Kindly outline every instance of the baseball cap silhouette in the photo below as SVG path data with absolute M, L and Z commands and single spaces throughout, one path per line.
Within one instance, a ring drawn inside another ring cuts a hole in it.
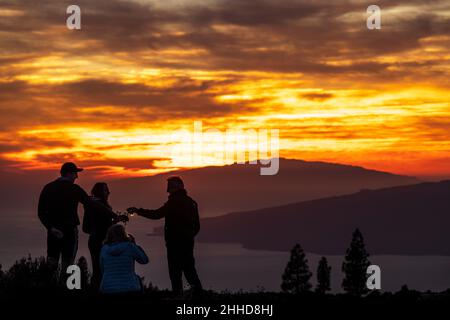
M 60 171 L 61 175 L 63 175 L 67 173 L 75 173 L 80 172 L 84 170 L 83 168 L 80 168 L 75 165 L 75 163 L 71 162 L 67 162 L 63 164 Z

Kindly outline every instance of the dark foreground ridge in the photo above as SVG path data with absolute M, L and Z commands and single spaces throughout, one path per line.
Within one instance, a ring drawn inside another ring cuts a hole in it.
M 450 302 L 450 290 L 440 293 L 422 293 L 404 288 L 396 293 L 387 293 L 373 292 L 365 297 L 360 298 L 342 294 L 336 295 L 324 295 L 310 292 L 305 294 L 298 295 L 270 292 L 246 293 L 247 292 L 232 293 L 207 291 L 200 297 L 191 296 L 188 292 L 182 298 L 174 299 L 169 291 L 147 290 L 144 294 L 135 296 L 106 296 L 80 291 L 68 291 L 63 289 L 54 292 L 42 291 L 30 291 L 0 296 L 0 303 L 5 311 L 7 307 L 22 313 L 29 313 L 35 315 L 45 315 L 49 318 L 59 318 L 63 314 L 68 314 L 68 317 L 80 319 L 92 319 L 92 316 L 118 318 L 136 316 L 154 319 L 298 319 L 311 313 L 316 317 L 327 316 L 344 316 L 348 318 L 364 318 L 368 316 L 386 316 L 387 312 L 398 312 L 404 315 L 415 313 L 419 311 L 435 312 L 448 306 Z M 209 308 L 207 317 L 205 308 Z
M 4 315 L 7 311 L 36 318 L 41 315 L 48 319 L 108 319 L 119 319 L 142 316 L 151 319 L 299 319 L 311 313 L 316 317 L 327 316 L 333 317 L 342 316 L 346 318 L 364 318 L 369 315 L 385 317 L 387 312 L 397 311 L 402 314 L 415 314 L 419 311 L 436 312 L 448 307 L 450 300 L 450 288 L 442 292 L 420 292 L 411 290 L 405 285 L 397 292 L 368 291 L 360 292 L 353 290 L 346 290 L 347 294 L 327 294 L 327 289 L 319 290 L 319 285 L 314 291 L 303 284 L 298 291 L 284 288 L 283 292 L 267 292 L 262 289 L 256 292 L 217 292 L 209 290 L 201 292 L 190 290 L 184 291 L 182 295 L 166 290 L 161 290 L 142 279 L 144 287 L 142 292 L 111 295 L 100 294 L 90 284 L 87 268 L 82 266 L 79 258 L 79 266 L 82 271 L 80 279 L 80 289 L 68 290 L 64 281 L 51 272 L 44 258 L 33 259 L 30 257 L 19 261 L 8 270 L 4 271 L 0 268 L 0 306 Z M 354 231 L 354 238 L 359 235 L 359 231 Z M 289 279 L 283 274 L 283 283 Z M 350 278 L 354 273 L 346 273 Z

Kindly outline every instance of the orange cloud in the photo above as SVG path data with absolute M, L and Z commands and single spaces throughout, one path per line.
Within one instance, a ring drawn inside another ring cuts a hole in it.
M 280 129 L 282 156 L 365 165 L 378 169 L 418 175 L 450 175 L 450 168 L 445 163 L 450 151 L 449 120 L 450 116 L 449 67 L 450 25 L 445 2 L 399 1 L 383 4 L 383 25 L 381 30 L 370 31 L 365 28 L 363 2 L 295 1 L 182 1 L 183 9 L 151 0 L 144 2 L 111 0 L 79 1 L 83 16 L 81 32 L 71 32 L 64 27 L 64 5 L 55 0 L 46 1 L 37 8 L 31 0 L 6 1 L 0 15 L 0 112 L 0 158 L 6 166 L 33 169 L 56 167 L 56 163 L 72 158 L 98 171 L 100 175 L 146 175 L 178 168 L 184 161 L 171 158 L 170 148 L 180 143 L 172 140 L 172 134 L 179 129 L 192 130 L 194 120 L 203 121 L 205 129 Z

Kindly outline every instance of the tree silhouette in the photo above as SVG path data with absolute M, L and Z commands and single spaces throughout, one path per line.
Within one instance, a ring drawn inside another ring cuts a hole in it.
M 347 250 L 344 262 L 343 261 L 342 270 L 345 275 L 342 284 L 344 290 L 351 295 L 360 296 L 368 292 L 366 284 L 367 278 L 367 268 L 371 264 L 368 259 L 369 255 L 366 250 L 362 234 L 357 228 L 353 234 L 350 246 Z
M 4 272 L 2 276 L 2 290 L 13 292 L 23 292 L 28 290 L 45 288 L 46 289 L 51 289 L 56 288 L 58 281 L 57 275 L 55 275 L 54 270 L 47 262 L 46 258 L 42 257 L 33 259 L 29 255 L 28 258 L 23 258 L 16 262 L 10 267 L 8 271 Z
M 83 256 L 82 256 L 78 259 L 77 264 L 80 269 L 81 275 L 81 288 L 86 290 L 89 285 L 90 281 L 90 276 L 88 268 L 88 264 L 86 258 Z
M 308 291 L 311 289 L 311 285 L 309 281 L 312 275 L 309 269 L 308 265 L 308 261 L 303 250 L 299 244 L 297 243 L 291 251 L 290 259 L 285 269 L 284 273 L 282 277 L 282 281 L 281 288 L 283 292 L 299 294 L 300 293 Z
M 328 264 L 326 257 L 322 257 L 320 261 L 319 262 L 317 270 L 317 283 L 316 292 L 323 294 L 330 290 L 330 278 L 331 268 Z

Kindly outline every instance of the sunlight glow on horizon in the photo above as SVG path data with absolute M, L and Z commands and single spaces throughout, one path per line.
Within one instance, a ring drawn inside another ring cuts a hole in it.
M 450 176 L 450 35 L 445 27 L 450 11 L 449 5 L 438 1 L 427 6 L 430 16 L 421 16 L 422 4 L 386 4 L 383 9 L 383 28 L 375 33 L 364 29 L 365 10 L 358 11 L 353 2 L 347 4 L 296 2 L 262 2 L 256 11 L 251 4 L 237 2 L 224 6 L 217 2 L 179 0 L 163 3 L 154 0 L 122 1 L 123 13 L 113 0 L 99 3 L 92 2 L 80 32 L 69 32 L 64 24 L 50 19 L 38 9 L 30 13 L 21 1 L 13 2 L 0 11 L 4 27 L 0 27 L 0 106 L 2 113 L 0 136 L 0 157 L 5 169 L 40 170 L 58 167 L 62 161 L 73 160 L 103 176 L 139 176 L 201 166 L 231 164 L 212 152 L 223 150 L 224 141 L 208 141 L 206 150 L 192 152 L 205 160 L 200 164 L 185 156 L 173 156 L 173 148 L 186 148 L 186 142 L 174 141 L 173 134 L 180 130 L 192 131 L 196 121 L 202 121 L 204 130 L 280 130 L 280 157 L 314 161 L 327 161 L 354 165 L 401 174 L 424 176 Z M 42 9 L 55 14 L 61 11 L 58 1 L 49 0 Z

